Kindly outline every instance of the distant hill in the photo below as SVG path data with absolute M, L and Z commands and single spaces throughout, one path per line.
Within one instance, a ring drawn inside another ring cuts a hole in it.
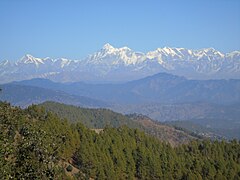
M 26 107 L 32 104 L 38 104 L 47 101 L 52 101 L 61 102 L 67 104 L 72 104 L 80 106 L 89 107 L 106 107 L 109 105 L 108 104 L 104 102 L 99 100 L 95 100 L 87 97 L 72 95 L 70 95 L 62 91 L 58 90 L 54 90 L 37 87 L 23 85 L 13 84 L 5 84 L 0 86 L 2 90 L 0 94 L 0 100 L 2 101 L 6 101 L 10 102 L 14 105 L 20 106 L 22 107 Z
M 191 131 L 200 134 L 207 132 L 211 134 L 217 134 L 218 136 L 222 136 L 226 138 L 240 138 L 240 104 L 226 105 L 219 105 L 207 103 L 183 103 L 181 104 L 148 104 L 117 106 L 113 108 L 115 111 L 128 114 L 133 112 L 137 113 L 141 113 L 146 115 L 155 120 L 167 123 L 172 123 L 172 121 L 177 122 L 175 125 Z M 196 129 L 191 126 L 197 127 L 197 132 Z M 198 127 L 201 126 L 201 128 Z
M 42 98 L 42 101 L 36 100 L 36 103 L 47 101 L 55 101 L 79 106 L 90 107 L 106 107 L 115 111 L 126 114 L 130 114 L 134 113 L 143 114 L 155 120 L 162 121 L 191 121 L 195 123 L 199 123 L 205 127 L 209 126 L 213 129 L 225 132 L 223 135 L 229 134 L 229 137 L 239 137 L 238 133 L 240 112 L 240 80 L 235 79 L 225 80 L 191 80 L 178 76 L 165 73 L 160 73 L 155 75 L 126 83 L 116 84 L 89 84 L 81 82 L 71 83 L 59 83 L 44 79 L 35 79 L 11 83 L 13 85 L 21 85 L 47 89 L 53 92 L 64 92 L 70 99 L 62 101 L 63 98 L 54 98 L 54 94 L 47 98 Z M 24 95 L 18 96 L 18 88 L 12 88 L 12 95 L 4 99 L 6 100 L 10 99 L 13 103 L 15 98 L 18 100 L 26 96 L 26 93 L 21 93 Z M 36 97 L 30 95 L 35 93 L 32 91 L 25 91 L 29 93 L 29 98 L 25 98 L 20 104 L 29 105 L 31 100 Z
M 80 82 L 78 83 L 69 83 L 65 84 L 52 82 L 50 80 L 36 79 L 18 82 L 18 84 L 28 85 L 51 89 L 54 90 L 60 90 L 70 94 L 84 96 L 109 102 L 119 104 L 130 104 L 153 103 L 165 103 L 169 104 L 178 103 L 190 103 L 201 102 L 221 104 L 229 104 L 240 103 L 240 80 L 236 80 L 232 79 L 228 80 L 189 80 L 183 77 L 173 75 L 165 73 L 161 73 L 134 81 L 131 81 L 127 83 L 119 84 L 88 84 Z
M 191 134 L 191 132 L 200 136 L 206 137 L 206 138 L 222 140 L 225 139 L 230 138 L 230 139 L 234 137 L 236 138 L 236 133 L 235 136 L 229 136 L 229 134 L 223 134 L 225 133 L 219 134 L 218 135 L 218 131 L 216 129 L 212 129 L 208 127 L 206 127 L 202 125 L 195 123 L 191 121 L 168 121 L 163 123 L 166 125 L 169 125 L 175 127 L 177 129 L 181 130 L 186 131 Z
M 141 113 L 146 115 L 153 119 L 160 121 L 175 121 L 190 120 L 195 121 L 193 120 L 216 119 L 223 120 L 227 123 L 231 122 L 239 122 L 240 112 L 240 104 L 226 105 L 220 105 L 208 103 L 191 103 L 169 104 L 156 104 L 152 103 L 150 104 L 129 105 L 125 105 L 115 106 L 113 109 L 116 111 L 126 114 L 137 113 Z M 217 124 L 215 126 L 220 129 L 221 125 L 222 124 Z M 227 124 L 223 125 L 226 127 Z
M 60 117 L 68 119 L 72 122 L 80 122 L 89 128 L 94 129 L 102 129 L 108 126 L 116 128 L 125 125 L 131 128 L 136 128 L 140 129 L 153 136 L 158 138 L 163 141 L 166 141 L 173 145 L 177 145 L 188 142 L 191 140 L 197 138 L 183 131 L 180 131 L 174 128 L 157 122 L 145 116 L 139 115 L 131 115 L 125 116 L 119 113 L 114 112 L 110 110 L 104 109 L 96 109 L 82 108 L 69 105 L 62 104 L 54 102 L 46 102 L 38 106 L 44 107 L 48 111 L 54 112 Z

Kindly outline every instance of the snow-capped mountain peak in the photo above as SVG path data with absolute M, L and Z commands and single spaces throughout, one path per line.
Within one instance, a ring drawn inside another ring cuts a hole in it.
M 205 49 L 196 50 L 194 51 L 194 55 L 198 57 L 198 59 L 200 59 L 204 57 L 210 60 L 213 60 L 222 59 L 226 56 L 224 54 L 219 51 L 218 51 L 213 48 L 203 48 Z
M 223 54 L 222 53 L 218 51 L 213 48 L 205 48 L 201 50 L 204 51 L 206 54 L 211 55 L 218 55 L 222 57 L 225 55 Z
M 60 58 L 53 61 L 57 63 L 62 67 L 60 68 L 63 68 L 67 66 L 72 62 L 74 61 L 64 58 Z
M 29 54 L 27 54 L 21 58 L 17 63 L 18 64 L 34 64 L 38 66 L 40 64 L 44 64 L 43 60 L 39 58 L 36 58 Z
M 233 59 L 238 59 L 239 62 L 240 60 L 240 51 L 232 51 L 234 52 L 228 53 L 227 52 L 226 57 Z
M 175 49 L 173 49 L 175 48 L 165 47 L 161 50 L 164 52 L 169 55 L 173 56 L 176 55 Z M 159 50 L 160 52 L 160 49 Z
M 120 48 L 116 48 L 111 45 L 108 43 L 104 45 L 101 50 L 101 53 L 108 53 L 109 54 L 120 53 L 128 51 L 133 51 L 131 49 L 125 46 Z
M 166 47 L 162 48 L 157 48 L 156 50 L 148 52 L 146 55 L 147 58 L 151 59 L 155 59 L 157 58 L 160 64 L 161 62 L 162 64 L 162 59 L 167 58 L 167 59 L 171 58 L 178 59 L 183 59 L 181 58 L 187 54 L 185 53 L 184 52 L 185 48 L 175 48 Z
M 43 77 L 59 81 L 85 81 L 89 80 L 96 81 L 100 80 L 113 81 L 123 81 L 135 79 L 161 72 L 167 72 L 195 79 L 206 79 L 213 78 L 217 79 L 222 78 L 240 78 L 240 50 L 225 54 L 212 48 L 207 48 L 198 50 L 194 50 L 185 48 L 173 48 L 169 47 L 157 48 L 156 50 L 145 53 L 136 52 L 127 47 L 123 47 L 117 48 L 107 43 L 99 50 L 82 60 L 71 60 L 64 58 L 52 59 L 48 57 L 46 58 L 37 58 L 29 54 L 24 55 L 18 62 L 8 61 L 0 61 L 0 82 L 7 82 L 17 80 L 21 80 L 30 78 Z
M 119 49 L 119 50 L 124 51 L 133 51 L 131 49 L 125 46 L 120 48 Z
M 0 66 L 6 66 L 6 65 L 10 64 L 9 60 L 3 60 L 5 61 L 0 62 Z
M 111 51 L 115 49 L 111 44 L 107 43 L 103 45 L 105 46 L 102 47 L 102 50 L 107 51 Z
M 125 46 L 120 48 L 116 48 L 111 45 L 108 43 L 106 44 L 105 44 L 101 50 L 96 52 L 93 54 L 88 56 L 85 60 L 86 64 L 104 64 L 109 66 L 114 65 L 114 66 L 119 65 L 123 65 L 127 66 L 131 64 L 135 64 L 142 58 L 144 54 L 137 52 L 132 51 L 131 49 Z

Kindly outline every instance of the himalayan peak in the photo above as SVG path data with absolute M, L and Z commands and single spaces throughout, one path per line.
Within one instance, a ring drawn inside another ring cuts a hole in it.
M 146 53 L 136 52 L 127 47 L 115 48 L 107 42 L 101 49 L 81 60 L 71 60 L 64 58 L 53 59 L 49 58 L 37 58 L 28 54 L 24 56 L 18 61 L 0 61 L 0 82 L 8 82 L 17 80 L 21 80 L 38 77 L 42 77 L 57 81 L 64 82 L 87 81 L 128 81 L 161 72 L 165 72 L 183 76 L 192 79 L 217 79 L 240 78 L 240 51 L 236 51 L 225 54 L 212 48 L 207 48 L 198 50 L 194 50 L 183 48 L 174 48 L 166 47 L 157 49 Z

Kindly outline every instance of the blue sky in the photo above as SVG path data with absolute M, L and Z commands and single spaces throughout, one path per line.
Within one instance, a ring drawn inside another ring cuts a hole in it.
M 234 0 L 145 0 L 60 0 L 0 0 L 0 60 L 8 59 L 11 60 L 16 60 L 28 53 L 38 57 L 44 57 L 48 56 L 53 58 L 62 57 L 73 59 L 84 58 L 89 54 L 99 49 L 107 42 L 116 47 L 127 46 L 134 50 L 145 52 L 161 47 L 167 46 L 174 47 L 183 47 L 193 49 L 198 49 L 206 47 L 212 47 L 223 52 L 229 52 L 235 50 L 240 50 L 240 0 Z

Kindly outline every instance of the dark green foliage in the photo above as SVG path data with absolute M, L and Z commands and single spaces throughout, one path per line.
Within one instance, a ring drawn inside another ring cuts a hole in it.
M 59 117 L 68 119 L 72 122 L 80 122 L 82 123 L 89 128 L 94 128 L 101 129 L 105 127 L 105 126 L 118 127 L 125 125 L 132 128 L 139 128 L 140 124 L 131 120 L 125 116 L 119 113 L 117 113 L 107 109 L 98 109 L 82 108 L 70 105 L 63 104 L 54 102 L 46 102 L 40 105 L 40 106 L 44 107 L 47 111 L 50 111 L 56 113 Z
M 176 145 L 189 142 L 193 137 L 187 133 L 171 128 L 160 123 L 152 120 L 145 116 L 139 115 L 125 115 L 106 109 L 94 109 L 78 107 L 70 105 L 63 104 L 55 102 L 46 102 L 38 106 L 46 108 L 46 110 L 57 114 L 59 117 L 69 119 L 70 121 L 75 123 L 80 122 L 89 128 L 99 129 L 103 129 L 107 126 L 116 128 L 125 125 L 130 128 L 137 128 L 143 131 L 148 134 L 158 138 L 163 141 L 167 141 L 171 143 L 171 145 Z
M 6 103 L 0 103 L 0 179 L 87 179 L 91 178 L 96 179 L 201 179 L 240 179 L 240 143 L 234 139 L 232 142 L 218 141 L 213 142 L 208 140 L 200 141 L 195 140 L 190 143 L 173 148 L 169 144 L 161 142 L 157 139 L 146 135 L 138 129 L 131 129 L 125 126 L 114 128 L 108 126 L 98 134 L 82 125 L 81 123 L 71 124 L 66 120 L 62 120 L 55 115 L 46 111 L 38 106 L 32 106 L 25 110 L 15 107 L 13 107 Z M 61 162 L 71 162 L 70 166 L 61 166 Z
M 68 172 L 71 172 L 73 169 L 71 165 L 68 165 L 66 169 Z
M 79 137 L 77 131 L 74 132 L 69 123 L 62 121 L 51 113 L 46 113 L 43 109 L 32 106 L 25 110 L 15 107 L 11 107 L 9 104 L 0 102 L 0 147 L 1 151 L 0 158 L 0 179 L 7 179 L 13 177 L 17 179 L 51 179 L 59 175 L 59 167 L 56 165 L 60 158 L 67 158 L 72 155 L 73 152 L 79 144 Z

